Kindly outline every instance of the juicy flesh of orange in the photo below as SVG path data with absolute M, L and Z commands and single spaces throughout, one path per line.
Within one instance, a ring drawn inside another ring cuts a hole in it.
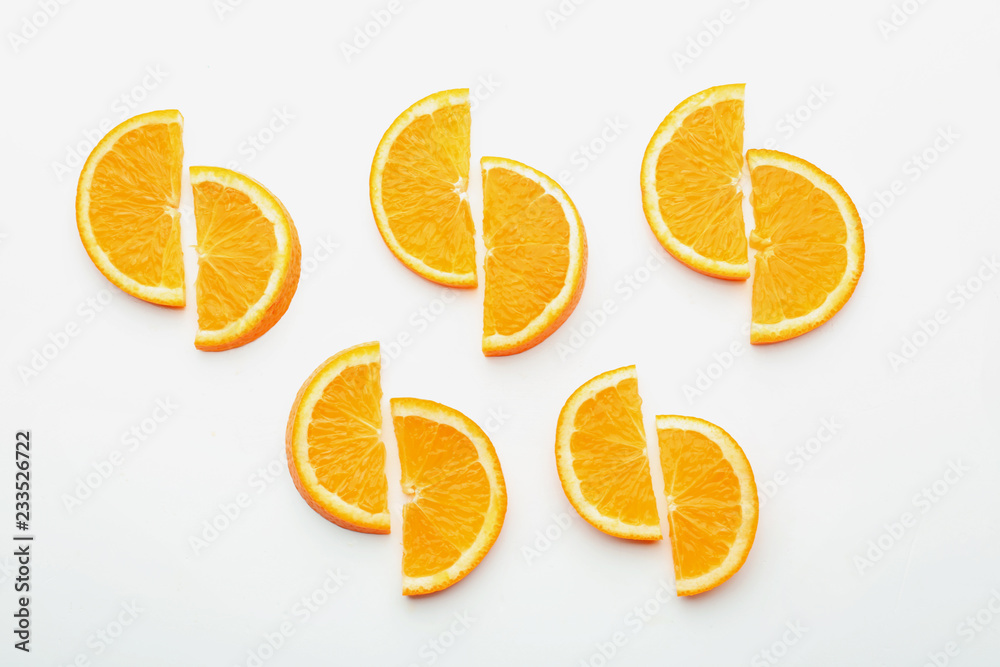
M 747 262 L 747 248 L 739 184 L 743 161 L 743 100 L 729 100 L 699 109 L 688 116 L 660 152 L 656 167 L 656 183 L 660 212 L 672 235 L 682 244 L 710 259 L 738 264 Z
M 520 331 L 543 311 L 547 304 L 554 300 L 565 284 L 570 260 L 569 251 L 570 228 L 562 206 L 536 182 L 508 169 L 495 167 L 484 172 L 484 205 L 483 228 L 486 251 L 485 268 L 486 280 L 484 326 L 484 335 L 509 335 Z
M 182 157 L 181 125 L 160 123 L 138 127 L 120 137 L 109 152 L 103 156 L 94 171 L 90 189 L 89 221 L 96 241 L 116 268 L 142 285 L 178 288 L 184 285 L 178 206 L 180 199 Z
M 384 471 L 385 449 L 381 437 L 381 393 L 378 364 L 372 363 L 348 367 L 326 386 L 321 397 L 314 406 L 307 434 L 309 463 L 323 487 L 339 496 L 343 501 L 375 515 L 387 511 L 387 483 Z
M 739 479 L 717 444 L 700 432 L 676 429 L 664 429 L 657 432 L 668 508 L 668 521 L 676 576 L 680 579 L 690 579 L 706 573 L 719 566 L 727 556 L 742 524 L 741 492 Z
M 193 186 L 198 243 L 199 267 L 196 283 L 199 327 L 208 331 L 218 330 L 241 318 L 264 294 L 277 257 L 277 243 L 273 224 L 244 192 L 212 182 L 203 182 Z
M 449 568 L 471 547 L 483 526 L 492 496 L 488 476 L 479 459 L 478 451 L 469 438 L 451 426 L 416 416 L 393 417 L 394 427 L 398 443 L 402 473 L 401 480 L 404 491 L 413 497 L 403 507 L 403 573 L 411 578 L 432 575 Z
M 475 251 L 474 228 L 467 193 L 470 156 L 470 113 L 468 105 L 445 106 L 430 114 L 417 117 L 397 137 L 390 151 L 382 173 L 382 203 L 392 235 L 406 251 L 435 270 L 451 273 L 475 272 Z
M 844 220 L 834 199 L 803 176 L 779 167 L 759 166 L 751 174 L 755 228 L 750 238 L 750 245 L 756 250 L 752 308 L 754 322 L 770 324 L 807 314 L 817 309 L 842 280 L 848 264 L 847 235 Z
M 621 381 L 617 386 L 605 388 L 581 404 L 575 416 L 573 433 L 570 444 L 575 475 L 580 481 L 580 492 L 602 515 L 632 525 L 646 526 L 658 524 L 658 516 L 652 488 L 638 386 L 635 379 L 630 378 Z

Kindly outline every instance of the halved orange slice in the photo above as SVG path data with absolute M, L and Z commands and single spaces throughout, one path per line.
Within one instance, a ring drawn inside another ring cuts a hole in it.
M 561 186 L 543 173 L 516 161 L 497 157 L 483 157 L 482 162 L 484 204 L 483 231 L 486 250 L 483 352 L 488 356 L 515 354 L 535 346 L 551 334 L 567 319 L 580 299 L 586 274 L 587 246 L 583 224 L 575 206 Z
M 180 307 L 185 304 L 184 277 L 178 210 L 181 186 L 183 117 L 177 109 L 146 113 L 130 118 L 111 130 L 94 148 L 83 167 L 78 184 L 76 207 L 78 229 L 84 246 L 94 264 L 111 282 L 132 296 L 160 305 Z
M 329 358 L 313 372 L 300 389 L 292 406 L 286 433 L 286 453 L 293 482 L 306 502 L 322 516 L 343 527 L 366 533 L 388 533 L 390 528 L 385 469 L 385 449 L 381 436 L 382 427 L 379 343 L 373 342 L 348 348 Z
M 301 250 L 295 227 L 288 212 L 279 200 L 258 182 L 238 172 L 216 167 L 190 167 L 197 229 L 199 264 L 196 286 L 199 327 L 195 343 L 198 349 L 215 351 L 229 349 L 251 342 L 273 327 L 286 311 L 296 290 L 300 271 Z
M 506 511 L 507 497 L 503 474 L 494 447 L 484 432 L 471 420 L 457 410 L 431 401 L 412 398 L 397 398 L 390 401 L 394 428 L 398 444 L 402 472 L 401 485 L 409 499 L 403 508 L 403 595 L 420 595 L 444 589 L 462 579 L 483 559 L 499 535 Z
M 410 269 L 429 280 L 452 287 L 474 287 L 477 283 L 475 255 L 475 233 L 467 194 L 470 157 L 470 106 L 468 88 L 437 92 L 413 104 L 395 120 L 382 137 L 374 156 L 370 177 L 370 197 L 374 217 L 381 235 L 393 254 Z
M 743 166 L 744 84 L 733 84 L 709 88 L 686 99 L 667 115 L 653 135 L 644 154 L 641 171 L 641 188 L 644 212 L 651 229 L 663 247 L 681 262 L 701 273 L 724 279 L 743 280 L 750 276 L 740 181 Z
M 865 247 L 861 219 L 853 202 L 837 181 L 810 163 L 800 158 L 773 150 L 748 150 L 747 157 L 750 170 L 755 227 L 750 237 L 750 245 L 755 250 L 751 342 L 756 344 L 782 341 L 805 333 L 824 323 L 840 310 L 853 293 L 863 268 Z
M 656 419 L 661 465 L 663 470 L 670 536 L 678 595 L 685 596 L 697 594 L 713 588 L 730 578 L 744 563 L 754 540 L 758 517 L 758 497 L 752 469 L 743 451 L 728 433 L 713 424 L 697 418 L 662 414 Z
M 600 374 L 579 387 L 566 402 L 559 416 L 556 438 L 556 462 L 561 483 L 568 499 L 581 516 L 598 529 L 612 536 L 638 540 L 657 540 L 662 538 L 652 483 L 635 366 L 629 366 Z

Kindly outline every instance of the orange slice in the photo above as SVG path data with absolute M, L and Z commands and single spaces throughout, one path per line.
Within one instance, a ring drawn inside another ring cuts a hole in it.
M 178 307 L 185 305 L 184 278 L 178 209 L 181 183 L 183 118 L 177 109 L 151 112 L 130 118 L 111 130 L 95 147 L 84 165 L 78 184 L 76 207 L 78 229 L 84 246 L 95 265 L 111 282 L 132 296 L 157 304 Z
M 278 199 L 258 182 L 244 175 L 224 168 L 206 167 L 190 167 L 198 239 L 199 267 L 196 285 L 199 329 L 196 336 L 195 347 L 204 350 L 225 350 L 249 343 L 270 329 L 286 311 L 295 292 L 299 278 L 301 251 L 296 229 L 288 212 Z
M 507 502 L 505 483 L 497 455 L 488 437 L 475 423 L 456 410 L 431 401 L 412 398 L 395 398 L 390 403 L 402 470 L 401 485 L 410 498 L 403 507 L 403 595 L 420 595 L 444 589 L 465 577 L 483 558 L 495 542 L 503 524 Z
M 477 285 L 474 229 L 467 193 L 470 157 L 470 108 L 468 88 L 435 93 L 417 102 L 401 114 L 384 134 L 375 153 L 370 176 L 370 198 L 375 221 L 384 240 L 393 254 L 410 269 L 431 281 L 454 287 L 473 287 Z
M 291 410 L 286 433 L 286 453 L 293 482 L 306 502 L 323 517 L 343 527 L 366 533 L 388 533 L 390 528 L 385 469 L 385 449 L 381 436 L 380 344 L 373 342 L 348 348 L 328 359 L 309 376 L 298 393 Z
M 752 469 L 743 451 L 728 433 L 713 424 L 697 418 L 670 415 L 657 417 L 656 423 L 668 511 L 667 515 L 674 564 L 677 593 L 682 596 L 694 595 L 712 589 L 730 578 L 745 562 L 755 536 L 758 516 L 758 497 Z
M 644 211 L 649 225 L 662 246 L 681 262 L 701 273 L 724 279 L 743 280 L 750 276 L 746 235 L 742 210 L 742 191 L 739 183 L 742 171 L 744 84 L 732 84 L 707 89 L 686 99 L 667 115 L 653 135 L 644 154 L 641 171 L 641 187 Z
M 541 172 L 513 160 L 485 156 L 482 160 L 484 204 L 483 230 L 486 252 L 483 351 L 488 357 L 515 354 L 535 346 L 556 330 L 568 317 L 580 299 L 586 273 L 587 247 L 585 232 L 580 216 L 566 192 L 553 180 Z
M 861 219 L 853 202 L 836 180 L 805 160 L 773 150 L 751 150 L 746 153 L 750 170 L 755 227 L 750 237 L 750 245 L 755 250 L 751 342 L 759 344 L 782 341 L 805 333 L 825 322 L 840 310 L 853 293 L 863 268 L 865 247 Z
M 635 365 L 599 374 L 577 389 L 566 402 L 559 416 L 556 439 L 556 458 L 559 477 L 568 499 L 581 516 L 601 531 L 613 536 L 639 540 L 657 540 L 662 538 L 651 478 Z

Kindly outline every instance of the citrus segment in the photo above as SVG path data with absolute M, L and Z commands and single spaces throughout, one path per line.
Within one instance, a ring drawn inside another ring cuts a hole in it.
M 662 246 L 681 262 L 702 273 L 725 279 L 744 280 L 750 276 L 740 183 L 743 161 L 743 118 L 744 84 L 731 84 L 707 89 L 686 99 L 667 115 L 653 135 L 644 154 L 641 171 L 641 187 L 644 211 L 649 225 Z
M 744 452 L 728 433 L 717 426 L 698 418 L 671 415 L 657 417 L 656 424 L 668 511 L 667 515 L 678 595 L 685 596 L 701 593 L 717 586 L 731 577 L 745 562 L 755 536 L 758 514 L 758 498 L 752 470 Z
M 483 352 L 488 356 L 515 354 L 535 346 L 557 329 L 571 313 L 581 296 L 587 264 L 587 246 L 584 228 L 578 212 L 567 194 L 553 179 L 526 165 L 506 158 L 484 157 L 482 161 L 484 208 L 483 227 L 484 243 L 486 247 Z
M 470 157 L 470 108 L 468 88 L 435 93 L 417 102 L 401 114 L 386 131 L 377 148 L 370 173 L 370 195 L 373 214 L 380 233 L 393 254 L 410 269 L 429 280 L 452 287 L 474 287 L 477 283 L 475 259 L 475 233 L 467 194 Z
M 381 414 L 380 355 L 378 342 L 372 342 L 346 349 L 328 359 L 311 374 L 295 397 L 286 432 L 286 453 L 293 482 L 306 502 L 322 516 L 343 527 L 366 533 L 389 533 L 390 523 L 387 504 L 387 483 L 385 473 L 385 449 L 381 436 L 382 421 Z
M 83 167 L 78 184 L 76 207 L 78 229 L 84 246 L 95 265 L 111 282 L 133 296 L 156 304 L 179 307 L 185 304 L 183 263 L 181 253 L 179 210 L 183 148 L 181 139 L 183 119 L 178 110 L 164 110 L 138 115 L 113 128 L 94 148 Z
M 507 501 L 504 479 L 494 447 L 484 432 L 472 421 L 456 410 L 434 402 L 411 398 L 397 398 L 390 401 L 402 472 L 401 486 L 409 498 L 403 508 L 403 595 L 427 594 L 448 587 L 465 577 L 482 559 L 494 543 L 502 527 Z
M 198 242 L 199 267 L 196 285 L 199 328 L 195 345 L 201 350 L 225 350 L 251 342 L 270 329 L 286 311 L 295 292 L 299 277 L 301 249 L 292 219 L 280 201 L 258 182 L 242 174 L 227 169 L 211 167 L 192 167 L 190 171 L 193 190 Z
M 652 484 L 635 367 L 629 366 L 598 375 L 577 389 L 566 402 L 559 416 L 556 439 L 556 458 L 559 477 L 568 499 L 581 516 L 601 531 L 613 536 L 639 540 L 656 540 L 662 538 Z
M 834 179 L 806 161 L 791 155 L 771 150 L 751 150 L 746 154 L 750 169 L 755 226 L 749 241 L 755 251 L 751 343 L 777 342 L 806 333 L 831 318 L 850 298 L 862 272 L 864 257 L 863 229 L 858 212 L 848 195 Z

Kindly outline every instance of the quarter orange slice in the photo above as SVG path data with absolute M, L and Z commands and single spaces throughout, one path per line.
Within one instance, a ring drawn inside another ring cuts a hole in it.
M 185 304 L 184 278 L 178 208 L 180 200 L 182 157 L 182 116 L 178 110 L 164 110 L 138 115 L 113 128 L 94 148 L 83 167 L 78 184 L 76 210 L 78 228 L 84 247 L 99 270 L 114 284 L 132 296 L 161 305 L 180 307 Z
M 306 502 L 323 517 L 345 528 L 368 533 L 388 533 L 390 528 L 385 469 L 385 449 L 381 436 L 382 423 L 381 412 L 380 359 L 379 343 L 373 342 L 348 348 L 328 359 L 309 376 L 298 393 L 291 410 L 286 433 L 286 453 L 293 482 Z
M 750 237 L 750 245 L 755 251 L 751 343 L 772 343 L 795 337 L 816 328 L 837 313 L 852 295 L 863 268 L 865 247 L 861 219 L 853 202 L 837 181 L 810 163 L 797 157 L 772 150 L 751 150 L 746 153 L 750 170 L 755 227 Z
M 568 499 L 581 516 L 598 529 L 612 536 L 640 540 L 657 540 L 662 538 L 651 478 L 635 366 L 629 366 L 600 374 L 577 389 L 566 402 L 559 416 L 556 438 L 556 462 L 561 483 Z
M 744 280 L 750 276 L 740 181 L 743 163 L 744 84 L 731 84 L 707 89 L 686 99 L 667 115 L 653 135 L 644 154 L 641 170 L 641 188 L 644 212 L 651 229 L 663 247 L 678 260 L 699 272 L 723 279 Z
M 710 590 L 730 578 L 745 562 L 755 536 L 758 516 L 758 497 L 752 469 L 743 451 L 728 433 L 713 424 L 697 418 L 669 415 L 657 416 L 656 423 L 668 510 L 667 514 L 678 595 L 687 596 Z
M 470 157 L 470 108 L 468 88 L 435 93 L 417 102 L 401 114 L 384 134 L 374 156 L 370 177 L 370 195 L 373 214 L 380 233 L 391 251 L 405 266 L 429 280 L 452 287 L 474 287 L 477 283 L 475 253 L 475 233 L 467 194 Z
M 566 192 L 553 179 L 526 165 L 506 158 L 484 157 L 482 161 L 484 207 L 483 230 L 486 251 L 483 353 L 488 356 L 515 354 L 535 346 L 557 329 L 568 317 L 580 299 L 586 273 L 587 247 L 585 231 L 579 214 Z
M 397 398 L 390 401 L 402 472 L 402 489 L 410 498 L 403 508 L 403 595 L 420 595 L 444 589 L 465 577 L 483 558 L 495 542 L 503 524 L 507 502 L 506 488 L 499 461 L 493 446 L 486 434 L 466 416 L 451 408 L 431 401 L 412 398 Z
M 226 350 L 251 342 L 273 327 L 286 311 L 296 290 L 300 269 L 301 250 L 295 227 L 288 212 L 279 200 L 258 182 L 242 174 L 224 168 L 206 167 L 191 167 L 190 172 L 193 190 L 198 242 L 199 267 L 196 285 L 199 328 L 194 345 L 203 350 Z

